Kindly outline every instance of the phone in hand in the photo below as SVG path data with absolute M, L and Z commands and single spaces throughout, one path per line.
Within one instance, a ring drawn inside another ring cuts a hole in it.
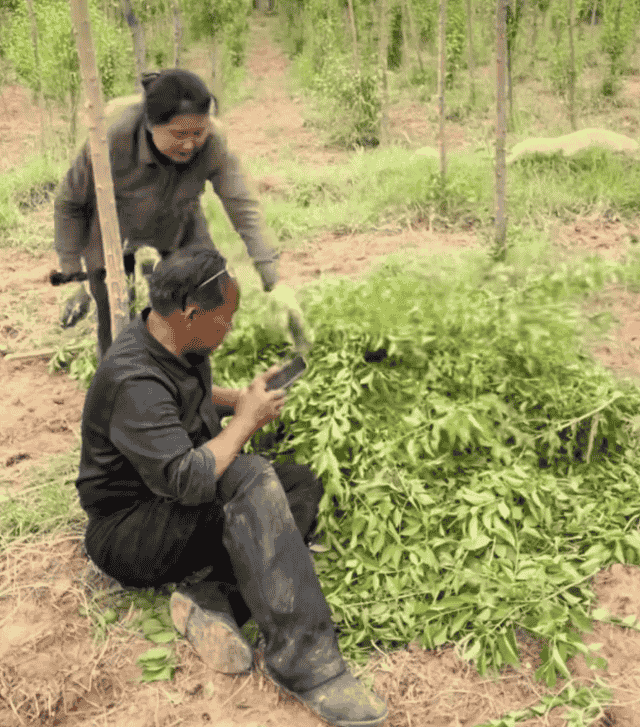
M 286 389 L 292 385 L 304 372 L 307 368 L 307 364 L 302 356 L 297 356 L 267 381 L 266 390 Z

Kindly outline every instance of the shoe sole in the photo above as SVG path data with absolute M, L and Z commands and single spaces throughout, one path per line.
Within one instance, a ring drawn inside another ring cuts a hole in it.
M 206 612 L 182 594 L 174 593 L 171 598 L 170 605 L 172 619 L 177 630 L 190 641 L 202 660 L 213 669 L 221 673 L 231 675 L 245 673 L 251 671 L 253 660 L 252 650 L 237 628 L 228 623 L 222 615 Z
M 383 716 L 371 720 L 361 721 L 346 720 L 332 721 L 326 716 L 322 714 L 315 709 L 297 693 L 291 691 L 278 682 L 276 678 L 272 675 L 265 664 L 263 664 L 263 673 L 273 685 L 298 701 L 309 709 L 315 715 L 319 717 L 335 727 L 381 727 L 388 718 L 388 710 L 386 710 Z

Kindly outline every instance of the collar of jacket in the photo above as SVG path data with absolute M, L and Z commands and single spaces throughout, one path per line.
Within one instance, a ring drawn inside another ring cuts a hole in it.
M 147 307 L 142 311 L 138 320 L 138 324 L 140 327 L 145 345 L 159 364 L 180 378 L 185 378 L 186 376 L 193 375 L 193 369 L 197 368 L 205 362 L 207 357 L 194 353 L 188 353 L 178 356 L 172 353 L 151 334 L 146 325 L 148 317 L 151 311 L 151 307 Z

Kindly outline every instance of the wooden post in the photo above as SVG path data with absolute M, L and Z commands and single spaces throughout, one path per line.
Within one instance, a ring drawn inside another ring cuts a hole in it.
M 445 120 L 445 93 L 446 71 L 446 0 L 440 0 L 439 7 L 439 20 L 438 53 L 439 58 L 438 69 L 438 86 L 439 108 L 439 139 L 440 161 L 440 172 L 443 182 L 446 174 Z
M 71 0 L 71 11 L 87 105 L 89 124 L 89 139 L 98 213 L 106 271 L 106 282 L 110 307 L 112 340 L 114 340 L 129 321 L 128 299 L 123 260 L 122 247 L 115 201 L 101 88 L 89 18 L 87 0 Z
M 573 131 L 577 129 L 575 114 L 575 96 L 576 74 L 574 44 L 573 27 L 574 25 L 573 0 L 568 0 L 568 24 L 569 44 L 570 56 L 569 79 L 569 112 L 570 124 Z
M 378 0 L 379 4 L 379 61 L 381 74 L 382 88 L 380 131 L 380 145 L 383 146 L 387 144 L 389 139 L 388 103 L 388 79 L 387 75 L 388 67 L 388 61 L 387 57 L 388 49 L 388 17 L 387 0 Z
M 40 129 L 40 150 L 43 156 L 47 148 L 47 140 L 48 134 L 45 122 L 45 111 L 44 98 L 42 84 L 42 70 L 39 57 L 38 44 L 38 39 L 37 20 L 33 4 L 33 0 L 27 0 L 27 4 L 30 18 L 32 41 L 34 49 L 34 56 L 36 75 L 36 82 L 37 86 L 36 90 L 39 113 Z
M 135 62 L 136 66 L 136 82 L 138 92 L 143 90 L 141 79 L 146 69 L 146 52 L 144 30 L 134 13 L 130 0 L 122 0 L 123 13 L 132 35 Z
M 507 53 L 506 24 L 507 4 L 508 0 L 497 0 L 496 25 L 496 53 L 497 87 L 496 145 L 495 178 L 495 249 L 497 259 L 503 259 L 506 255 L 506 232 L 507 228 L 506 213 L 506 157 L 505 153 L 506 131 L 506 100 L 505 96 L 506 76 L 505 69 Z
M 348 0 L 348 12 L 352 38 L 354 64 L 354 68 L 357 75 L 359 72 L 359 59 L 356 24 L 353 4 L 353 0 Z

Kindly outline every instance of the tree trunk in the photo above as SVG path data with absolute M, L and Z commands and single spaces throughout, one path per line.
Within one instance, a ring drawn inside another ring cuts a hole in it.
M 222 64 L 222 48 L 218 38 L 215 35 L 212 39 L 212 77 L 213 81 L 212 88 L 213 94 L 216 98 L 218 102 L 218 107 L 219 113 L 222 113 L 224 84 Z
M 439 140 L 440 162 L 440 172 L 443 182 L 446 174 L 445 122 L 445 93 L 446 71 L 446 0 L 439 0 L 439 24 L 438 47 L 438 89 L 439 111 Z
M 594 0 L 594 2 L 592 10 L 591 25 L 595 27 L 596 21 L 596 16 L 598 4 L 598 0 Z
M 506 133 L 505 70 L 507 51 L 506 24 L 507 0 L 497 0 L 496 27 L 496 54 L 497 90 L 496 143 L 495 180 L 495 249 L 497 259 L 503 259 L 506 255 L 506 232 L 507 228 L 506 211 L 506 158 L 505 151 Z
M 577 128 L 575 114 L 575 97 L 576 75 L 574 46 L 573 27 L 574 25 L 573 0 L 568 0 L 568 28 L 570 56 L 569 79 L 569 115 L 571 127 L 574 132 Z
M 379 61 L 380 67 L 382 88 L 380 130 L 380 144 L 383 146 L 387 144 L 389 139 L 388 100 L 388 61 L 387 57 L 388 49 L 388 5 L 387 0 L 378 0 L 379 4 Z
M 40 132 L 40 152 L 44 155 L 47 148 L 47 136 L 48 138 L 47 126 L 45 122 L 45 108 L 42 84 L 42 71 L 39 57 L 38 44 L 38 39 L 37 20 L 33 4 L 33 0 L 27 0 L 31 26 L 32 41 L 34 49 L 34 56 L 36 75 L 36 93 L 39 112 Z
M 106 282 L 110 307 L 112 336 L 114 340 L 129 321 L 128 300 L 121 241 L 111 173 L 109 150 L 107 143 L 107 129 L 104 117 L 103 102 L 89 18 L 87 0 L 71 0 L 71 11 L 80 63 L 80 67 L 85 89 L 89 122 L 89 138 L 98 212 L 106 271 Z
M 179 6 L 177 0 L 173 0 L 173 8 L 172 6 L 173 13 L 174 35 L 174 67 L 178 67 L 180 58 L 180 50 L 183 30 L 182 25 Z
M 359 58 L 357 36 L 353 0 L 348 0 L 348 13 L 352 39 L 354 66 L 356 74 L 359 73 Z
M 122 4 L 123 14 L 132 35 L 134 54 L 136 69 L 136 80 L 137 90 L 141 93 L 143 89 L 141 81 L 142 76 L 146 69 L 146 53 L 144 29 L 134 14 L 130 0 L 122 0 Z
M 421 73 L 424 73 L 424 66 L 420 49 L 420 36 L 417 30 L 412 5 L 411 6 L 412 0 L 403 0 L 404 6 L 408 20 L 410 33 L 414 41 L 415 50 L 418 61 L 419 68 Z
M 473 42 L 472 19 L 472 4 L 471 0 L 467 0 L 466 4 L 467 8 L 467 23 L 468 45 L 468 60 L 470 84 L 470 106 L 475 106 L 476 95 L 475 88 L 475 72 L 474 55 Z
M 533 15 L 532 29 L 531 50 L 531 56 L 530 67 L 533 68 L 535 64 L 536 59 L 536 48 L 538 31 L 537 14 L 537 7 L 532 2 L 531 7 Z

